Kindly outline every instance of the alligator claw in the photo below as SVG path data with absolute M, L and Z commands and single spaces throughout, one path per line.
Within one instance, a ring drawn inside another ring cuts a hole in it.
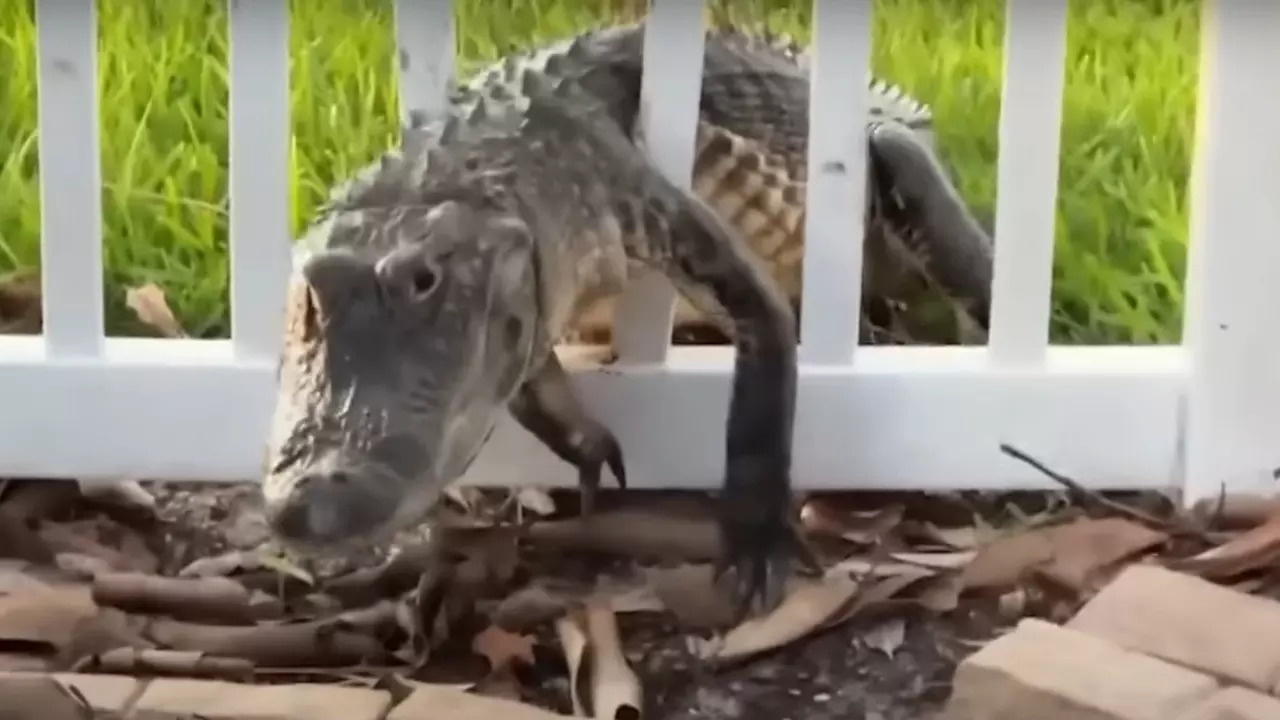
M 717 583 L 723 581 L 727 571 L 732 570 L 731 598 L 735 609 L 734 622 L 740 622 L 751 614 L 767 615 L 776 609 L 785 597 L 787 580 L 792 574 L 817 575 L 823 572 L 814 552 L 803 539 L 796 525 L 789 520 L 785 510 L 770 509 L 762 516 L 735 518 L 732 509 L 721 518 L 722 554 L 716 563 L 714 576 Z
M 603 427 L 599 427 L 597 432 L 577 445 L 578 458 L 576 462 L 579 474 L 580 502 L 580 516 L 586 518 L 594 513 L 595 501 L 601 481 L 601 472 L 603 467 L 607 466 L 621 489 L 626 489 L 625 467 L 622 456 L 621 447 L 614 435 Z

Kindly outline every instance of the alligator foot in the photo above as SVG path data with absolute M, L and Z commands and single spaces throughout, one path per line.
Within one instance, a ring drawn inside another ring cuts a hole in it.
M 821 575 L 822 569 L 815 553 L 804 540 L 796 523 L 792 520 L 787 503 L 772 504 L 729 489 L 721 500 L 722 515 L 720 519 L 722 551 L 714 571 L 717 583 L 724 582 L 727 570 L 733 570 L 730 591 L 735 608 L 735 622 L 740 622 L 751 613 L 767 614 L 776 609 L 784 599 L 787 581 L 793 571 L 809 576 Z
M 566 373 L 553 352 L 538 374 L 526 381 L 509 404 L 510 411 L 519 423 L 565 461 L 578 469 L 582 516 L 587 517 L 593 513 L 603 467 L 607 465 L 621 488 L 626 488 L 625 466 L 620 445 L 612 432 L 586 413 L 575 396 Z

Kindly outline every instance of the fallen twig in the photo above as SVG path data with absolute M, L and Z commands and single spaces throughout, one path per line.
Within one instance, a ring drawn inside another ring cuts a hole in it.
M 183 651 L 151 649 L 118 648 L 103 653 L 85 656 L 75 663 L 70 671 L 77 673 L 98 673 L 140 675 L 161 675 L 187 677 L 212 678 L 244 682 L 250 681 L 254 673 L 254 663 L 245 659 L 212 656 L 198 651 Z
M 1091 504 L 1111 511 L 1133 520 L 1161 530 L 1170 534 L 1189 535 L 1207 542 L 1213 541 L 1208 532 L 1176 515 L 1170 518 L 1160 518 L 1142 510 L 1111 499 L 1084 486 L 1079 482 L 1048 467 L 1043 463 L 1024 452 L 1005 443 L 1001 443 L 1000 448 L 1001 452 L 1032 467 L 1051 480 L 1061 485 L 1082 505 Z
M 664 560 L 690 562 L 710 562 L 720 555 L 720 537 L 712 515 L 700 516 L 645 507 L 629 507 L 610 511 L 598 511 L 592 516 L 533 522 L 527 530 L 527 539 L 532 546 L 543 549 L 579 552 L 584 551 L 629 557 L 641 560 Z
M 284 612 L 280 601 L 260 593 L 255 594 L 233 580 L 225 577 L 180 578 L 132 573 L 99 573 L 93 580 L 93 600 L 100 606 L 117 608 L 131 613 L 167 615 L 179 619 L 236 624 L 251 624 L 257 620 L 277 618 Z
M 396 627 L 397 603 L 386 601 L 369 608 L 322 620 L 279 625 L 229 626 L 201 625 L 162 618 L 151 620 L 143 632 L 146 637 L 167 648 L 202 652 L 209 655 L 247 659 L 259 667 L 340 667 L 372 662 L 381 664 L 391 658 L 380 638 Z

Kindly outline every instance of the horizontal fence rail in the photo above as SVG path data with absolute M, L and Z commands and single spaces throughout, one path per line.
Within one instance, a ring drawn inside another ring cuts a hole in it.
M 872 10 L 870 0 L 815 0 L 801 361 L 795 444 L 795 484 L 806 488 L 995 489 L 1047 487 L 1044 477 L 1000 454 L 999 443 L 1017 445 L 1096 487 L 1183 488 L 1188 501 L 1216 494 L 1225 482 L 1231 491 L 1270 491 L 1280 452 L 1280 295 L 1271 276 L 1280 265 L 1280 172 L 1279 96 L 1270 90 L 1270 73 L 1280 62 L 1280 5 L 1206 0 L 1193 191 L 1185 342 L 1170 347 L 1064 347 L 1049 345 L 1048 332 L 1066 32 L 1065 3 L 1007 0 L 991 338 L 987 347 L 857 347 L 861 267 L 867 147 L 856 118 L 865 116 L 866 89 L 848 79 L 867 76 Z M 93 0 L 37 0 L 44 335 L 0 338 L 0 432 L 0 476 L 249 480 L 258 477 L 271 404 L 288 272 L 289 25 L 287 0 L 230 0 L 230 227 L 232 338 L 228 341 L 104 338 L 95 7 Z M 718 486 L 733 353 L 732 347 L 669 347 L 674 292 L 666 280 L 651 274 L 631 284 L 618 310 L 620 362 L 603 370 L 581 347 L 561 349 L 586 405 L 620 437 L 634 486 Z M 687 69 L 701 64 L 703 7 L 692 2 L 656 4 L 648 20 L 641 125 L 646 149 L 664 174 L 689 186 L 701 78 Z M 446 0 L 401 0 L 395 4 L 402 111 L 437 106 L 453 70 L 453 9 Z M 572 471 L 508 418 L 467 475 L 470 483 L 575 483 Z

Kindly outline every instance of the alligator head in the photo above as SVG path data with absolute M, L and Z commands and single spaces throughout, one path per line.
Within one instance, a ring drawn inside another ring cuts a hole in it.
M 279 387 L 262 491 L 268 524 L 282 542 L 308 552 L 381 542 L 392 532 L 419 519 L 435 505 L 443 489 L 470 465 L 524 376 L 537 336 L 537 287 L 532 238 L 523 223 L 502 212 L 451 200 L 436 205 L 350 208 L 333 212 L 316 229 L 325 248 L 297 262 L 289 293 L 286 338 L 278 375 Z

